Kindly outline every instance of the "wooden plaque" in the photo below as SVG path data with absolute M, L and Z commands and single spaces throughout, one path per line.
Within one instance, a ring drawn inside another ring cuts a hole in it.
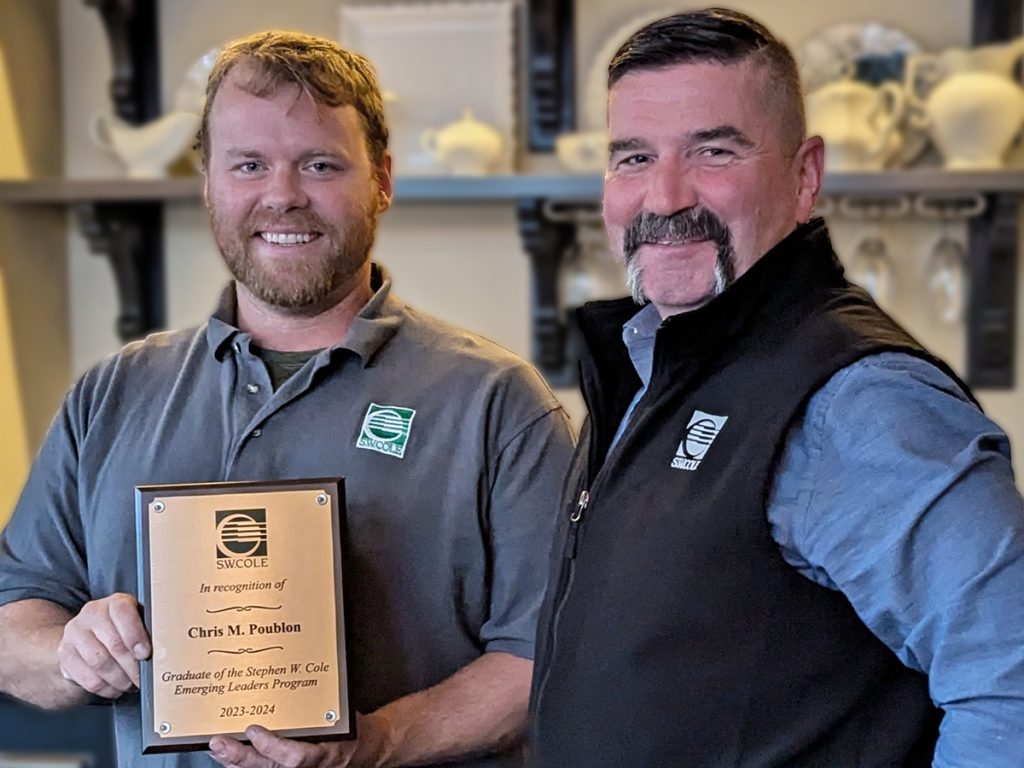
M 343 480 L 336 478 L 271 482 L 146 486 L 136 487 L 139 601 L 152 643 L 152 659 L 141 664 L 142 753 L 205 750 L 211 737 L 224 733 L 244 740 L 244 728 L 256 723 L 288 738 L 319 740 L 355 738 L 355 722 L 348 683 L 341 545 L 344 498 Z

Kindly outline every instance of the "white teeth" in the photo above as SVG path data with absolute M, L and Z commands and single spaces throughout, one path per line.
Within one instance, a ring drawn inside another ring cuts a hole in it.
M 289 233 L 261 232 L 261 237 L 268 243 L 283 245 L 290 245 L 310 242 L 313 238 L 313 235 L 308 233 Z

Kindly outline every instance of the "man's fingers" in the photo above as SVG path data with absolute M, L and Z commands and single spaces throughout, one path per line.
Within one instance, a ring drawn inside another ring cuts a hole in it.
M 246 728 L 246 734 L 255 749 L 274 763 L 285 768 L 314 768 L 319 765 L 323 756 L 323 751 L 318 745 L 281 738 L 261 726 L 254 725 Z
M 151 645 L 135 599 L 127 595 L 116 595 L 111 598 L 109 609 L 110 621 L 117 632 L 121 642 L 128 651 L 137 660 L 147 659 L 151 653 Z
M 92 671 L 120 693 L 127 691 L 133 686 L 133 681 L 122 667 L 118 660 L 113 657 L 106 644 L 89 631 L 82 631 L 74 635 L 72 645 L 80 657 Z
M 113 699 L 121 695 L 122 691 L 116 689 L 94 671 L 81 657 L 73 646 L 61 647 L 58 653 L 58 661 L 60 672 L 63 678 L 77 685 L 83 689 L 98 696 Z
M 216 736 L 210 742 L 211 757 L 221 765 L 227 768 L 276 768 L 271 760 L 261 755 L 251 747 L 247 746 L 228 736 Z
M 113 624 L 99 625 L 95 631 L 95 636 L 98 642 L 104 647 L 108 659 L 112 659 L 117 666 L 117 670 L 132 684 L 137 687 L 140 685 L 139 674 L 139 663 L 135 655 L 126 644 L 122 636 Z M 116 672 L 111 670 L 110 674 L 116 676 Z

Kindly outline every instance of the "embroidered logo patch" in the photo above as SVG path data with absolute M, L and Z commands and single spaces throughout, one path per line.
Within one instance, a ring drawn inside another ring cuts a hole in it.
M 728 418 L 703 412 L 698 410 L 693 413 L 683 438 L 679 444 L 674 458 L 671 463 L 672 468 L 692 471 L 697 469 L 712 444 L 717 437 Z
M 403 458 L 411 429 L 411 425 L 416 412 L 414 409 L 395 406 L 385 406 L 371 403 L 365 416 L 356 447 L 375 451 L 399 458 Z

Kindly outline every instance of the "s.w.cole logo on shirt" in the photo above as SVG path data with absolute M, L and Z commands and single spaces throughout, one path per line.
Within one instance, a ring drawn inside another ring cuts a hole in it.
M 692 414 L 683 438 L 680 442 L 675 455 L 671 463 L 672 468 L 692 471 L 697 469 L 729 417 L 715 415 L 697 410 Z
M 371 403 L 365 416 L 356 447 L 375 451 L 399 458 L 403 458 L 411 429 L 411 425 L 416 412 L 414 409 L 396 406 L 387 406 Z

